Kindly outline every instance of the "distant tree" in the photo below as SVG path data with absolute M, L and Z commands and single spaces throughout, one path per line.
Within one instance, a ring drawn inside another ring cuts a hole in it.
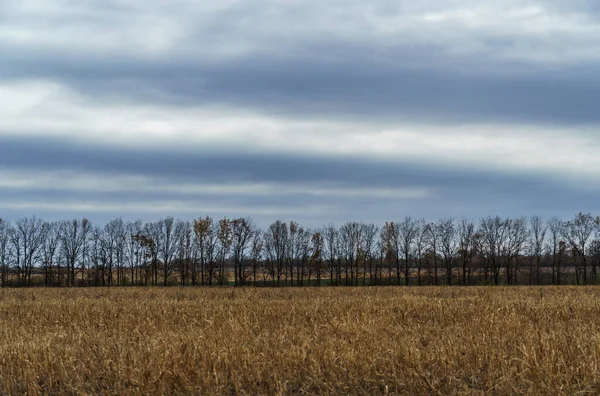
M 472 265 L 473 267 L 473 260 L 476 254 L 475 230 L 475 226 L 473 222 L 463 218 L 459 223 L 458 228 L 458 237 L 459 241 L 458 250 L 462 265 L 462 271 L 463 277 L 462 282 L 464 286 L 470 284 Z
M 397 251 L 402 252 L 404 260 L 404 273 L 405 285 L 408 286 L 410 277 L 410 259 L 418 233 L 418 223 L 410 217 L 406 217 L 403 221 L 397 224 L 397 239 L 399 242 L 397 245 Z M 398 284 L 400 281 L 398 277 Z
M 195 248 L 194 250 L 191 224 L 185 221 L 180 223 L 182 228 L 178 234 L 179 240 L 177 243 L 177 261 L 179 268 L 180 285 L 185 286 L 190 278 L 192 278 L 192 268 L 195 260 L 194 255 Z
M 228 281 L 228 276 L 226 268 L 226 264 L 233 241 L 233 233 L 232 222 L 229 218 L 224 218 L 219 221 L 219 225 L 217 237 L 219 243 L 219 247 L 217 255 L 217 278 L 220 285 L 225 285 Z
M 272 278 L 279 286 L 286 261 L 289 235 L 287 224 L 278 220 L 270 225 L 268 229 L 264 234 L 264 242 L 265 252 L 268 263 L 269 271 Z
M 74 219 L 71 221 L 64 221 L 60 223 L 60 237 L 63 256 L 65 258 L 67 279 L 66 282 L 67 286 L 74 286 L 75 278 L 75 270 L 77 263 L 83 255 L 84 248 L 87 241 L 88 236 L 91 231 L 91 225 L 88 220 L 84 218 L 83 220 Z
M 540 277 L 541 261 L 545 243 L 547 228 L 540 216 L 532 216 L 530 220 L 531 236 L 531 242 L 532 250 L 531 248 L 532 257 L 536 263 L 535 273 L 536 277 L 536 283 L 540 285 Z M 533 268 L 530 268 L 530 285 L 532 276 Z
M 596 230 L 600 223 L 600 219 L 589 214 L 579 213 L 574 219 L 566 223 L 563 229 L 564 235 L 573 250 L 575 257 L 578 257 L 581 265 L 576 268 L 576 279 L 579 284 L 581 274 L 583 278 L 583 283 L 587 284 L 587 259 L 589 244 L 592 234 Z
M 524 217 L 504 220 L 507 228 L 506 239 L 502 252 L 505 262 L 505 268 L 507 284 L 517 284 L 518 280 L 519 266 L 519 259 L 527 242 L 530 238 L 530 233 L 527 224 L 527 220 Z
M 427 244 L 433 260 L 434 272 L 434 276 L 433 285 L 439 285 L 438 272 L 438 259 L 439 241 L 440 237 L 439 233 L 439 229 L 435 223 L 430 223 L 425 226 L 425 232 Z
M 441 253 L 446 271 L 446 281 L 448 285 L 452 285 L 452 279 L 453 265 L 458 248 L 458 244 L 456 238 L 456 230 L 453 218 L 448 218 L 446 219 L 441 219 L 437 224 L 437 233 L 439 236 L 439 241 L 440 253 Z
M 423 265 L 427 244 L 427 225 L 424 219 L 422 219 L 417 221 L 417 233 L 415 239 L 415 252 L 416 256 L 417 276 L 417 282 L 420 287 L 422 284 L 422 271 Z
M 491 272 L 493 283 L 498 286 L 500 282 L 500 273 L 502 266 L 503 253 L 505 253 L 508 235 L 509 221 L 497 217 L 488 217 L 481 220 L 479 232 L 481 235 L 480 247 L 484 262 L 485 280 L 488 281 L 488 271 Z
M 252 246 L 252 237 L 255 232 L 254 225 L 250 219 L 242 218 L 232 220 L 229 224 L 231 228 L 231 244 L 233 253 L 234 269 L 234 283 L 236 286 L 243 285 L 246 279 L 247 275 L 245 270 L 248 262 L 247 257 L 248 251 L 250 251 Z
M 17 252 L 17 257 L 16 261 L 18 282 L 21 286 L 27 285 L 31 286 L 31 278 L 33 267 L 43 245 L 46 234 L 45 223 L 40 219 L 35 217 L 28 218 L 22 218 L 15 223 L 12 241 L 14 247 Z
M 125 256 L 126 264 L 129 268 L 131 283 L 132 286 L 136 285 L 136 282 L 139 282 L 139 278 L 135 276 L 141 268 L 146 259 L 144 249 L 139 238 L 142 236 L 143 225 L 141 220 L 127 222 L 125 226 Z
M 361 241 L 362 225 L 357 222 L 347 222 L 339 229 L 339 239 L 340 253 L 343 257 L 345 272 L 345 285 L 353 285 L 356 277 L 356 272 L 357 262 L 359 258 L 359 253 Z
M 127 237 L 125 224 L 121 218 L 117 218 L 107 223 L 104 228 L 104 234 L 106 238 L 106 247 L 108 250 L 108 275 L 107 282 L 110 287 L 115 280 L 115 275 L 114 271 L 116 266 L 116 278 L 117 286 L 121 286 L 122 282 L 125 257 L 125 251 L 126 239 Z
M 257 278 L 257 273 L 258 267 L 263 255 L 263 248 L 264 244 L 263 235 L 261 231 L 256 227 L 253 232 L 251 246 L 252 276 L 253 274 L 253 285 L 256 286 Z
M 561 284 L 561 272 L 560 267 L 561 262 L 560 258 L 561 242 L 564 246 L 564 242 L 560 239 L 564 234 L 564 223 L 556 217 L 551 217 L 547 222 L 547 228 L 550 233 L 550 248 L 552 252 L 552 259 L 551 263 L 552 269 L 552 284 Z
M 364 272 L 366 273 L 368 268 L 369 278 L 369 284 L 373 284 L 376 278 L 376 274 L 377 266 L 374 267 L 377 257 L 377 240 L 379 229 L 375 224 L 364 224 L 362 229 L 363 233 L 362 242 L 363 240 L 364 262 Z
M 43 252 L 44 285 L 47 286 L 55 285 L 53 269 L 59 251 L 60 243 L 60 224 L 58 223 L 52 222 L 45 225 L 46 235 L 44 239 Z M 1 239 L 0 241 L 0 259 L 1 257 Z
M 341 273 L 339 237 L 339 230 L 332 224 L 327 224 L 323 230 L 323 234 L 325 245 L 324 251 L 325 253 L 324 257 L 328 263 L 330 284 L 341 285 Z
M 387 264 L 388 282 L 391 286 L 392 282 L 392 263 L 395 262 L 397 267 L 397 271 L 399 271 L 399 251 L 397 245 L 398 240 L 397 233 L 397 225 L 393 222 L 385 222 L 385 223 L 380 232 L 380 245 L 382 260 Z M 397 277 L 399 283 L 399 274 Z
M 6 287 L 8 280 L 9 269 L 10 251 L 10 244 L 9 246 L 11 232 L 11 228 L 10 223 L 0 218 L 0 279 L 1 287 Z
M 322 234 L 319 230 L 312 235 L 311 240 L 311 251 L 312 251 L 310 268 L 308 273 L 309 279 L 308 277 L 309 285 L 311 280 L 311 275 L 314 271 L 316 277 L 317 286 L 321 286 L 321 274 L 323 262 L 324 239 Z
M 297 229 L 296 236 L 294 239 L 295 264 L 296 272 L 296 278 L 299 286 L 304 286 L 304 279 L 310 269 L 309 268 L 311 256 L 311 239 L 312 233 L 310 229 L 306 229 L 300 225 Z

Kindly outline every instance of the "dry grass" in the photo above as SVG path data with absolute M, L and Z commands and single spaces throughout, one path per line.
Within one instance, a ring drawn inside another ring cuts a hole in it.
M 600 393 L 600 287 L 567 287 L 453 288 L 211 289 L 25 289 L 0 291 L 0 389 L 3 393 L 100 394 L 158 393 L 181 394 L 286 394 L 292 393 L 509 394 L 574 394 L 578 392 Z

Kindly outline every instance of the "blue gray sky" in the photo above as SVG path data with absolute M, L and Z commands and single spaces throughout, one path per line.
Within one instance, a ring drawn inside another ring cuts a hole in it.
M 426 218 L 536 215 L 568 217 L 579 211 L 600 212 L 600 8 L 595 1 L 468 0 L 322 1 L 291 0 L 149 1 L 115 0 L 3 0 L 0 4 L 0 218 L 13 219 L 34 214 L 49 220 L 85 216 L 98 223 L 117 216 L 150 220 L 170 215 L 185 218 L 204 216 L 250 216 L 263 226 L 276 219 L 294 219 L 310 227 L 352 220 L 380 222 L 409 216 Z

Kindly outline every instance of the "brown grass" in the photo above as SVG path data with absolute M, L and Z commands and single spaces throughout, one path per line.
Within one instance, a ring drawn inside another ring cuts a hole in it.
M 3 393 L 102 394 L 158 393 L 179 394 L 288 394 L 292 393 L 509 394 L 567 394 L 600 392 L 600 287 L 542 287 L 452 288 L 202 289 L 25 289 L 0 291 L 0 389 Z

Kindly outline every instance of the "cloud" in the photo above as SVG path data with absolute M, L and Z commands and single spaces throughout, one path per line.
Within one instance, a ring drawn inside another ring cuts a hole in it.
M 491 56 L 498 59 L 521 59 L 527 61 L 569 63 L 598 59 L 597 39 L 600 26 L 593 4 L 586 1 L 561 2 L 555 1 L 488 1 L 464 0 L 445 2 L 433 0 L 414 2 L 406 0 L 369 2 L 332 0 L 324 3 L 315 1 L 231 0 L 210 4 L 186 0 L 177 0 L 166 3 L 156 3 L 121 1 L 88 1 L 74 5 L 67 1 L 13 0 L 3 3 L 1 14 L 4 18 L 0 34 L 1 41 L 17 44 L 21 48 L 40 47 L 109 55 L 134 56 L 152 59 L 162 56 L 182 56 L 227 60 L 252 53 L 298 53 L 309 56 L 314 44 L 325 37 L 339 44 L 343 53 L 344 43 L 374 46 L 384 50 L 401 46 L 427 46 L 453 54 L 468 53 Z
M 419 216 L 479 216 L 493 212 L 518 214 L 533 210 L 562 212 L 596 209 L 600 172 L 598 124 L 600 20 L 597 6 L 587 1 L 416 1 L 235 1 L 202 3 L 185 0 L 167 2 L 93 1 L 74 3 L 61 0 L 11 0 L 0 3 L 0 207 L 14 215 L 37 210 L 46 213 L 90 212 L 155 216 L 170 210 L 186 216 L 200 208 L 219 215 L 247 211 L 263 218 L 296 214 L 312 224 L 343 219 L 387 219 L 408 214 Z
M 362 122 L 302 119 L 270 116 L 224 107 L 215 106 L 184 108 L 141 103 L 132 103 L 126 106 L 99 101 L 78 94 L 60 85 L 38 81 L 0 85 L 0 102 L 0 136 L 28 136 L 32 138 L 49 138 L 116 148 L 187 151 L 200 155 L 216 151 L 304 155 L 375 158 L 391 161 L 397 160 L 438 164 L 451 164 L 457 168 L 476 167 L 483 170 L 546 173 L 579 178 L 600 177 L 600 163 L 596 153 L 600 146 L 600 140 L 593 128 L 581 129 L 560 127 L 548 128 L 536 125 L 472 124 L 445 124 Z M 161 160 L 160 150 L 154 158 Z M 577 160 L 573 160 L 573 153 L 577 153 Z
M 262 227 L 277 219 L 295 219 L 310 227 L 317 227 L 331 221 L 338 223 L 350 220 L 381 222 L 403 218 L 408 215 L 432 220 L 446 216 L 477 218 L 486 214 L 517 215 L 569 215 L 583 208 L 591 210 L 597 208 L 597 189 L 592 185 L 570 185 L 551 176 L 523 173 L 519 174 L 435 166 L 407 161 L 386 161 L 340 157 L 216 152 L 204 155 L 188 151 L 153 149 L 110 148 L 62 141 L 13 137 L 0 139 L 0 206 L 2 217 L 12 219 L 33 213 L 49 219 L 76 216 L 85 216 L 99 223 L 113 216 L 152 219 L 167 215 L 189 218 L 208 215 L 218 218 L 225 216 L 252 216 Z
M 118 1 L 82 3 L 76 7 L 64 1 L 6 1 L 3 7 L 4 23 L 0 24 L 0 49 L 4 55 L 0 75 L 7 79 L 54 81 L 94 98 L 103 97 L 112 103 L 157 102 L 178 106 L 226 106 L 255 112 L 306 118 L 366 119 L 421 122 L 472 123 L 597 124 L 596 99 L 600 93 L 600 81 L 597 76 L 600 24 L 597 11 L 587 1 L 563 2 L 472 1 L 374 2 L 329 2 L 225 1 L 211 6 L 190 1 L 175 1 L 168 4 Z

